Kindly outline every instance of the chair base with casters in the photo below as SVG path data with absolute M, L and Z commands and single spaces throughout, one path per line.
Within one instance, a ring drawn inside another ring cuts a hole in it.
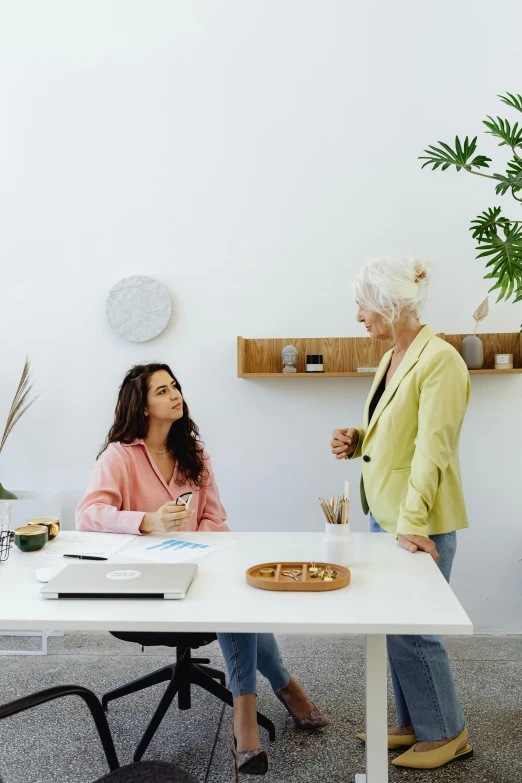
M 134 762 L 140 761 L 175 697 L 177 697 L 179 709 L 186 710 L 191 708 L 191 686 L 196 685 L 215 696 L 228 705 L 233 706 L 233 695 L 225 686 L 226 679 L 223 673 L 207 665 L 211 662 L 204 658 L 192 658 L 191 650 L 206 645 L 216 640 L 215 634 L 112 632 L 113 636 L 124 641 L 129 641 L 143 645 L 141 647 L 162 645 L 176 648 L 176 663 L 170 664 L 139 679 L 105 694 L 102 698 L 102 706 L 106 712 L 109 702 L 166 681 L 169 683 L 151 720 L 134 754 Z M 258 724 L 268 731 L 270 740 L 275 740 L 275 725 L 259 711 L 257 717 Z
M 111 772 L 98 779 L 92 783 L 197 783 L 195 778 L 172 764 L 163 762 L 149 762 L 135 763 L 120 767 L 108 723 L 101 705 L 94 693 L 83 687 L 72 685 L 65 685 L 47 689 L 16 700 L 0 706 L 0 720 L 62 697 L 74 695 L 82 698 L 88 707 L 94 720 L 104 751 L 107 762 Z M 24 752 L 28 751 L 24 744 Z

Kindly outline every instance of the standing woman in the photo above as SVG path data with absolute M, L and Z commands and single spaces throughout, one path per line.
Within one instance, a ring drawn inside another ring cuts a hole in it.
M 361 498 L 365 513 L 370 512 L 371 532 L 395 534 L 400 546 L 413 553 L 420 551 L 430 553 L 448 582 L 456 549 L 456 531 L 468 525 L 462 489 L 458 454 L 459 438 L 470 393 L 469 373 L 458 352 L 419 321 L 419 313 L 426 299 L 430 268 L 424 261 L 377 260 L 367 264 L 355 278 L 354 291 L 359 310 L 357 320 L 364 324 L 371 338 L 387 342 L 392 346 L 379 365 L 365 408 L 362 428 L 335 429 L 331 443 L 332 451 L 337 459 L 362 457 Z M 387 646 L 397 712 L 397 725 L 388 731 L 388 748 L 409 747 L 407 751 L 393 761 L 393 765 L 423 769 L 439 767 L 455 759 L 472 755 L 465 720 L 456 690 L 447 653 L 442 638 L 434 636 L 400 636 L 388 635 Z
M 164 364 L 137 365 L 127 372 L 119 391 L 114 422 L 93 470 L 87 492 L 76 510 L 76 527 L 81 530 L 120 533 L 167 535 L 181 528 L 185 531 L 228 531 L 225 510 L 221 503 L 209 456 L 200 440 L 198 427 L 192 420 L 180 386 L 169 367 Z M 268 755 L 260 745 L 256 705 L 256 669 L 268 679 L 277 697 L 284 705 L 300 729 L 315 729 L 327 725 L 326 720 L 285 667 L 273 634 L 238 634 L 218 633 L 218 639 L 226 661 L 234 703 L 234 722 L 229 741 L 237 772 L 262 776 L 268 769 Z M 176 506 L 176 497 L 187 492 L 193 493 L 189 510 Z

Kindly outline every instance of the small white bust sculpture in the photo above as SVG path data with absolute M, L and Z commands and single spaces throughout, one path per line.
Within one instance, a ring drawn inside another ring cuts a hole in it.
M 286 373 L 296 373 L 297 371 L 295 366 L 297 362 L 298 351 L 294 346 L 288 345 L 282 350 L 283 372 Z

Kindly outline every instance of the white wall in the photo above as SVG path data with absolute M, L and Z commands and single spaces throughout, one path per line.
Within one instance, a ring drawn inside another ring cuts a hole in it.
M 465 332 L 472 326 L 471 315 L 488 290 L 468 232 L 469 220 L 484 208 L 501 202 L 487 181 L 464 174 L 421 171 L 417 157 L 428 143 L 481 132 L 481 119 L 488 113 L 506 114 L 495 96 L 505 90 L 521 92 L 519 50 L 508 44 L 522 17 L 520 2 L 423 2 L 346 2 L 330 0 L 112 1 L 3 2 L 0 21 L 0 221 L 1 417 L 5 416 L 28 349 L 42 397 L 13 433 L 0 459 L 0 481 L 10 488 L 58 488 L 63 493 L 65 520 L 70 524 L 96 454 L 110 423 L 117 387 L 126 369 L 137 361 L 160 360 L 172 363 L 211 453 L 233 529 L 314 531 L 322 525 L 316 497 L 340 491 L 347 476 L 356 486 L 361 466 L 335 463 L 328 450 L 332 428 L 359 424 L 370 379 L 338 379 L 254 382 L 236 379 L 236 337 L 362 335 L 348 291 L 348 279 L 367 256 L 410 252 L 429 255 L 439 266 L 427 318 L 436 331 Z M 472 529 L 461 534 L 453 585 L 479 630 L 522 632 L 521 587 L 522 376 L 472 378 L 473 393 L 460 451 Z M 161 338 L 142 346 L 123 342 L 107 327 L 104 300 L 113 283 L 131 274 L 148 274 L 163 282 L 172 295 L 175 316 Z M 489 331 L 517 331 L 522 320 L 521 306 L 495 305 L 484 327 Z M 354 501 L 352 517 L 356 531 L 366 529 L 367 521 Z M 482 135 L 480 148 L 504 160 L 491 139 Z M 505 204 L 514 215 L 517 205 L 506 197 Z

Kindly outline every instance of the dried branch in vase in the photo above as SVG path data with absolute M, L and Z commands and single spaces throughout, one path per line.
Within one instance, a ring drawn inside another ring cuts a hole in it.
M 28 401 L 28 399 L 33 387 L 31 380 L 30 361 L 26 358 L 21 378 L 14 398 L 8 415 L 6 424 L 0 444 L 0 453 L 14 427 L 23 415 L 35 402 L 39 395 Z
M 489 297 L 486 297 L 485 299 L 473 314 L 473 317 L 476 322 L 476 325 L 474 333 L 475 335 L 480 322 L 485 319 L 489 312 Z

